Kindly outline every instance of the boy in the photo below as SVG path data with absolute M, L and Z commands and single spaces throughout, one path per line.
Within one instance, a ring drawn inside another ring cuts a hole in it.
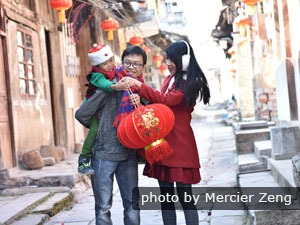
M 113 80 L 115 76 L 115 64 L 114 57 L 113 53 L 108 45 L 100 45 L 94 44 L 88 53 L 88 57 L 92 66 L 91 70 L 87 76 L 88 83 L 87 86 L 86 99 L 90 98 L 95 92 L 97 88 L 99 88 L 107 92 L 118 91 L 117 86 L 110 80 Z M 98 126 L 98 120 L 96 114 L 91 121 L 88 134 L 83 144 L 82 151 L 79 157 L 78 164 L 78 172 L 82 174 L 89 175 L 94 173 L 94 170 L 90 167 L 91 151 L 97 134 Z

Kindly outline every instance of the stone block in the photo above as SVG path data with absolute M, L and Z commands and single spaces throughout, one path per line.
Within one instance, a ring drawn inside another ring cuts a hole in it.
M 300 187 L 300 154 L 296 155 L 292 157 L 293 173 L 293 176 L 295 184 L 298 187 Z
M 278 127 L 278 126 L 270 128 L 270 132 L 272 147 L 272 158 L 276 159 L 277 160 L 287 159 L 291 159 L 292 157 L 300 152 L 300 133 L 299 126 L 295 126 L 291 125 L 291 126 Z
M 27 152 L 22 155 L 22 160 L 28 169 L 39 169 L 43 168 L 44 164 L 44 163 L 41 156 L 40 152 L 37 150 L 34 150 Z
M 235 124 L 234 123 L 234 128 L 237 130 L 244 130 L 253 129 L 268 128 L 268 126 L 269 126 L 267 121 L 251 121 L 247 122 L 239 122 Z
M 41 146 L 40 152 L 42 157 L 51 157 L 55 158 L 55 162 L 57 163 L 61 161 L 61 153 L 62 155 L 60 148 L 59 150 L 56 146 L 52 146 L 48 145 L 49 146 Z
M 265 140 L 263 141 L 258 141 L 254 142 L 254 149 L 255 153 L 258 158 L 263 157 L 271 157 L 272 151 L 272 145 L 270 140 Z
M 62 161 L 66 159 L 66 157 L 67 153 L 66 148 L 65 148 L 61 146 L 57 146 L 55 147 L 58 152 L 60 156 L 60 161 Z
M 55 163 L 55 158 L 53 157 L 44 157 L 42 158 L 45 166 L 51 166 L 55 164 L 56 162 Z
M 254 152 L 254 142 L 259 141 L 266 140 L 270 140 L 270 132 L 269 128 L 265 128 L 263 129 L 257 129 L 243 130 L 235 131 L 235 137 L 238 154 L 243 154 L 250 153 Z

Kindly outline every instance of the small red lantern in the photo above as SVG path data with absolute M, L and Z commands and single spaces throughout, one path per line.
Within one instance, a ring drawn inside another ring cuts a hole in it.
M 142 45 L 143 50 L 145 51 L 147 55 L 151 52 L 151 50 L 148 46 L 144 45 Z
M 164 76 L 166 72 L 168 68 L 168 67 L 164 62 L 159 68 L 159 69 L 162 73 Z
M 246 26 L 251 24 L 251 21 L 249 17 L 244 15 L 241 15 L 237 17 L 236 20 L 236 25 L 239 26 Z
M 129 148 L 138 149 L 145 148 L 145 158 L 151 165 L 155 162 L 159 161 L 171 155 L 173 152 L 168 143 L 164 138 L 173 128 L 175 120 L 174 114 L 172 110 L 167 106 L 163 104 L 156 103 L 145 106 L 138 107 L 128 115 L 125 119 L 121 121 L 120 125 L 118 126 L 117 133 L 120 143 Z
M 156 64 L 156 66 L 158 69 L 161 65 L 162 60 L 163 62 L 164 57 L 162 56 L 158 53 L 154 56 L 153 55 L 153 60 Z
M 111 19 L 113 18 L 109 18 L 105 20 L 101 23 L 101 28 L 105 31 L 107 31 L 108 36 L 108 40 L 113 40 L 113 31 L 114 31 L 119 28 L 119 25 L 118 21 Z
M 228 49 L 228 52 L 231 56 L 235 54 L 235 49 L 232 45 L 232 47 Z
M 248 13 L 249 15 L 253 15 L 254 13 L 254 5 L 255 5 L 257 4 L 259 0 L 242 0 L 241 2 L 247 5 L 248 7 Z
M 136 36 L 134 36 L 130 38 L 129 43 L 132 45 L 139 46 L 143 44 L 144 43 L 144 39 L 142 37 Z
M 58 10 L 59 22 L 59 23 L 63 23 L 65 20 L 65 10 L 67 10 L 72 7 L 73 2 L 71 1 L 73 0 L 51 0 L 50 3 L 51 8 L 56 9 L 54 10 Z
M 241 2 L 247 5 L 252 6 L 258 3 L 259 0 L 241 0 Z
M 236 25 L 239 26 L 240 32 L 241 35 L 244 36 L 246 35 L 246 26 L 249 26 L 251 23 L 251 21 L 249 17 L 245 15 L 241 15 L 237 17 L 236 20 Z

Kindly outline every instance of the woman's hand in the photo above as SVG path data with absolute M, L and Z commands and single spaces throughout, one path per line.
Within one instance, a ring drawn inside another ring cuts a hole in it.
M 131 87 L 132 86 L 138 86 L 136 87 L 140 88 L 142 84 L 143 83 L 139 81 L 134 78 L 130 77 L 123 77 L 120 81 L 124 83 L 127 88 Z

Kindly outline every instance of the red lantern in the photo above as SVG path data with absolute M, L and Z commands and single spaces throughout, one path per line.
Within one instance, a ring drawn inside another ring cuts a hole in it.
M 144 43 L 144 39 L 142 37 L 136 36 L 134 36 L 130 38 L 129 43 L 132 45 L 139 46 L 143 44 Z
M 151 164 L 171 155 L 173 151 L 170 147 L 167 141 L 163 138 L 168 135 L 173 128 L 175 120 L 173 112 L 170 108 L 165 105 L 157 103 L 139 107 L 133 111 L 122 121 L 118 127 L 117 133 L 120 143 L 129 148 L 138 149 L 145 148 L 145 157 L 147 161 Z
M 72 7 L 73 2 L 71 1 L 73 0 L 51 0 L 50 3 L 51 8 L 54 8 L 52 9 L 58 10 L 59 22 L 62 23 L 65 21 L 65 10 L 67 10 Z
M 259 0 L 241 0 L 241 2 L 247 5 L 252 6 L 258 3 Z
M 144 45 L 142 45 L 143 50 L 145 51 L 147 55 L 151 52 L 151 50 L 148 46 Z
M 168 67 L 164 62 L 159 68 L 159 69 L 162 73 L 164 76 L 166 72 L 168 68 Z
M 255 5 L 257 4 L 259 0 L 242 0 L 242 3 L 246 4 L 248 7 L 248 13 L 249 15 L 253 15 L 254 13 L 254 5 Z
M 235 54 L 235 49 L 232 45 L 232 47 L 228 49 L 228 52 L 231 56 Z
M 249 17 L 244 15 L 241 15 L 237 17 L 236 20 L 236 25 L 239 26 L 246 26 L 251 24 L 251 21 Z
M 107 33 L 108 35 L 108 40 L 113 40 L 113 31 L 114 31 L 119 28 L 119 24 L 118 21 L 111 19 L 113 18 L 109 18 L 105 20 L 101 23 L 101 27 L 103 30 L 109 32 Z
M 237 17 L 236 20 L 236 25 L 239 26 L 240 32 L 241 35 L 244 36 L 246 35 L 246 26 L 249 26 L 251 23 L 251 21 L 249 17 L 245 15 L 241 15 Z
M 161 63 L 163 60 L 164 59 L 163 56 L 161 56 L 158 52 L 154 57 L 153 55 L 153 60 L 156 64 L 156 67 L 159 68 L 161 64 Z

